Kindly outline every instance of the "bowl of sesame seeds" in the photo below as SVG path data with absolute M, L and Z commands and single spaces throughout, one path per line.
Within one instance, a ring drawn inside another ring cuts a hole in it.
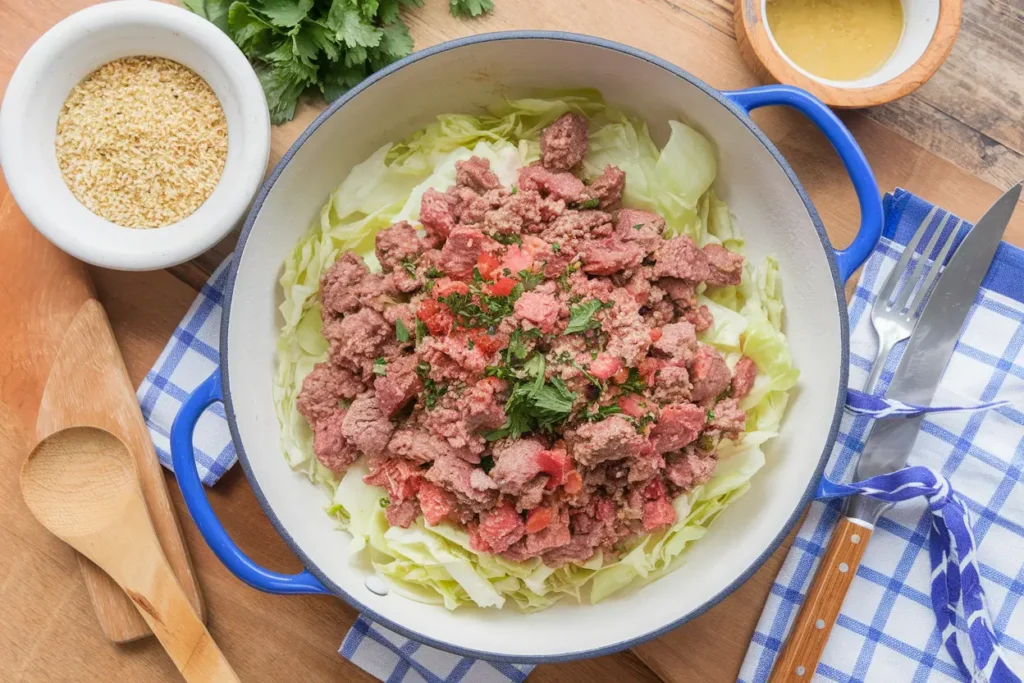
M 216 26 L 183 9 L 162 3 L 121 0 L 87 8 L 58 23 L 32 46 L 17 67 L 0 106 L 0 163 L 15 201 L 37 229 L 59 247 L 87 263 L 122 270 L 149 270 L 169 267 L 201 254 L 226 236 L 243 217 L 264 176 L 270 150 L 270 124 L 265 98 L 257 76 L 240 50 Z

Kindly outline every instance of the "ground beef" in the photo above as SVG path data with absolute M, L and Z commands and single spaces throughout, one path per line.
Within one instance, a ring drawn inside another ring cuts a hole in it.
M 687 369 L 683 366 L 668 366 L 663 368 L 658 372 L 653 394 L 654 400 L 663 405 L 671 403 L 678 403 L 691 400 L 692 387 Z
M 516 504 L 517 510 L 521 511 L 530 510 L 540 505 L 544 499 L 544 495 L 547 489 L 548 476 L 542 474 L 533 478 L 526 484 L 521 487 L 521 491 L 516 498 Z
M 390 503 L 384 512 L 389 525 L 402 528 L 408 528 L 420 514 L 420 507 L 417 501 L 413 500 L 409 500 L 399 503 Z
M 586 467 L 606 461 L 637 457 L 644 440 L 643 436 L 639 435 L 631 422 L 621 415 L 613 415 L 602 421 L 584 424 L 565 436 L 575 460 Z
M 706 423 L 706 411 L 699 406 L 688 403 L 666 405 L 661 411 L 657 422 L 651 430 L 651 441 L 656 452 L 661 453 L 677 450 L 693 442 L 704 428 Z
M 493 510 L 481 514 L 479 526 L 470 533 L 470 544 L 472 548 L 479 551 L 495 553 L 503 553 L 523 536 L 525 532 L 525 526 L 512 505 L 507 502 Z
M 568 210 L 543 228 L 540 237 L 547 243 L 558 244 L 561 251 L 574 254 L 584 241 L 593 238 L 602 238 L 609 237 L 612 233 L 611 216 L 603 211 L 591 210 Z
M 746 420 L 746 413 L 738 407 L 739 400 L 733 397 L 717 402 L 712 411 L 713 415 L 708 428 L 719 430 L 731 438 L 735 438 L 744 431 Z
M 388 324 L 382 315 L 371 308 L 362 308 L 356 312 L 346 316 L 338 322 L 325 325 L 323 331 L 330 344 L 330 357 L 335 364 L 359 374 L 367 381 L 374 376 L 372 370 L 374 361 L 383 355 L 390 342 L 394 342 L 394 327 Z
M 660 527 L 674 523 L 676 520 L 676 513 L 670 501 L 665 496 L 652 501 L 648 501 L 643 504 L 643 531 L 650 532 Z
M 604 169 L 601 175 L 594 179 L 585 191 L 587 199 L 599 199 L 599 208 L 607 209 L 616 205 L 621 201 L 625 185 L 626 177 L 624 172 L 616 166 L 608 165 Z
M 375 251 L 377 258 L 386 273 L 396 269 L 401 269 L 404 263 L 413 263 L 425 249 L 425 245 L 421 241 L 414 227 L 406 221 L 401 221 L 378 233 L 375 239 Z
M 415 464 L 399 459 L 378 456 L 368 458 L 368 473 L 362 480 L 368 484 L 382 487 L 386 490 L 391 503 L 398 503 L 415 498 L 423 483 L 423 473 Z
M 324 314 L 341 314 L 354 312 L 360 307 L 356 289 L 360 282 L 369 274 L 369 270 L 361 257 L 353 252 L 344 252 L 322 277 L 320 283 L 320 295 L 322 307 Z
M 658 280 L 656 285 L 665 292 L 671 300 L 684 308 L 695 306 L 697 301 L 696 292 L 696 283 L 687 281 L 672 277 L 667 277 Z
M 446 395 L 438 406 L 425 414 L 424 424 L 431 434 L 446 441 L 451 452 L 468 461 L 475 464 L 480 462 L 480 455 L 484 452 L 486 445 L 484 438 L 466 421 L 467 414 L 462 408 L 459 397 L 452 395 Z
M 382 412 L 375 395 L 371 391 L 357 398 L 351 405 L 346 413 L 343 424 L 343 433 L 346 439 L 356 447 L 361 452 L 368 455 L 378 455 L 387 447 L 394 430 L 394 425 L 386 415 Z
M 508 193 L 504 190 L 489 190 L 480 195 L 473 194 L 471 198 L 459 197 L 463 203 L 456 210 L 455 214 L 460 224 L 466 226 L 474 226 L 479 227 L 482 222 L 489 232 L 492 227 L 493 217 L 497 215 L 499 210 L 508 203 Z M 469 192 L 465 188 L 463 192 Z M 509 234 L 514 231 L 510 229 Z
M 514 313 L 517 319 L 528 322 L 530 326 L 538 328 L 544 333 L 553 333 L 560 317 L 568 317 L 568 307 L 561 303 L 552 295 L 534 291 L 523 293 L 514 305 Z
M 732 397 L 737 398 L 742 398 L 748 395 L 754 384 L 758 370 L 754 360 L 744 355 L 737 363 L 733 371 L 732 388 Z
M 545 552 L 568 544 L 571 540 L 568 511 L 564 508 L 560 508 L 552 514 L 553 520 L 542 529 L 534 533 L 527 533 L 523 539 L 509 548 L 503 555 L 508 559 L 518 562 L 522 562 Z M 529 519 L 525 527 L 529 528 Z
M 652 345 L 654 350 L 668 358 L 675 364 L 686 364 L 696 355 L 698 343 L 696 336 L 696 331 L 692 324 L 686 321 L 664 325 L 661 329 L 661 335 Z
M 440 487 L 428 481 L 423 481 L 420 485 L 416 495 L 426 523 L 431 526 L 436 525 L 448 519 L 455 511 L 457 502 L 454 496 Z
M 710 271 L 705 255 L 688 236 L 678 236 L 667 241 L 656 251 L 654 256 L 655 262 L 653 276 L 657 278 L 671 277 L 694 282 L 705 281 Z
M 594 275 L 609 275 L 639 266 L 645 255 L 644 251 L 641 246 L 634 242 L 627 242 L 614 237 L 596 241 L 591 241 L 586 244 L 581 251 L 584 272 Z
M 574 203 L 585 201 L 587 197 L 587 188 L 584 183 L 571 173 L 554 173 L 542 166 L 534 165 L 521 168 L 519 172 L 519 184 L 525 191 L 534 191 L 551 200 L 560 200 L 567 203 Z
M 479 257 L 486 251 L 498 251 L 498 244 L 478 231 L 470 228 L 459 227 L 454 229 L 445 243 L 441 251 L 441 269 L 450 276 L 458 279 L 469 278 L 472 274 L 473 268 L 477 266 Z
M 472 485 L 472 474 L 474 466 L 462 459 L 454 455 L 445 455 L 433 461 L 433 465 L 423 474 L 426 480 L 451 492 L 463 503 L 475 503 L 489 506 L 496 497 L 493 491 L 483 491 L 475 489 Z
M 479 193 L 483 193 L 489 190 L 497 189 L 500 185 L 498 178 L 490 169 L 490 160 L 474 156 L 464 161 L 455 162 L 456 172 L 456 182 L 457 186 L 467 187 Z
M 518 495 L 530 481 L 540 473 L 540 465 L 537 458 L 538 454 L 545 450 L 545 446 L 539 441 L 524 438 L 519 440 L 508 440 L 496 443 L 493 450 L 495 465 L 490 474 L 491 478 L 496 482 L 502 492 L 512 495 Z
M 717 460 L 712 457 L 701 457 L 692 452 L 685 452 L 675 459 L 669 461 L 666 467 L 666 478 L 681 489 L 687 491 L 708 481 L 711 477 L 717 464 Z
M 421 198 L 420 220 L 426 231 L 438 241 L 442 241 L 448 238 L 455 225 L 455 218 L 453 212 L 453 198 L 432 188 L 426 190 Z
M 339 474 L 345 471 L 351 464 L 357 460 L 360 454 L 356 447 L 346 439 L 343 433 L 343 424 L 346 411 L 339 409 L 317 421 L 313 427 L 314 438 L 313 443 L 314 455 L 323 466 Z
M 664 240 L 662 235 L 666 225 L 664 219 L 656 214 L 644 211 L 629 209 L 622 209 L 617 213 L 615 223 L 615 236 L 620 240 L 634 243 L 643 249 L 645 256 L 657 250 L 662 244 Z M 646 280 L 650 282 L 650 275 Z
M 330 361 L 316 364 L 311 372 L 305 378 L 296 401 L 297 408 L 312 426 L 337 410 L 342 399 L 350 400 L 366 390 L 365 384 L 349 370 L 335 367 Z
M 702 333 L 711 327 L 714 321 L 713 316 L 706 305 L 701 306 L 687 310 L 684 314 L 684 318 L 694 326 L 697 333 Z
M 729 387 L 732 380 L 732 375 L 724 359 L 718 351 L 709 345 L 701 344 L 693 360 L 689 366 L 690 377 L 693 387 L 691 394 L 691 399 L 698 403 L 717 397 Z
M 502 426 L 506 420 L 504 407 L 507 391 L 507 384 L 502 380 L 495 378 L 486 378 L 479 381 L 465 392 L 459 400 L 459 405 L 468 429 L 475 431 L 483 431 L 496 429 Z
M 588 141 L 588 123 L 586 118 L 573 112 L 568 112 L 560 117 L 542 132 L 540 143 L 542 163 L 545 168 L 555 171 L 569 171 L 580 164 L 586 154 Z
M 387 450 L 394 458 L 404 458 L 417 463 L 425 463 L 434 461 L 443 456 L 452 454 L 452 449 L 446 441 L 432 434 L 420 425 L 412 424 L 406 424 L 395 430 L 388 444 Z
M 384 366 L 385 375 L 377 377 L 374 382 L 375 392 L 381 413 L 386 417 L 391 418 L 422 390 L 422 383 L 416 371 L 418 360 L 414 354 L 400 357 Z
M 709 273 L 705 280 L 710 285 L 728 286 L 740 284 L 744 260 L 742 255 L 730 251 L 721 245 L 709 244 L 703 247 L 702 252 L 709 267 Z
M 433 380 L 443 382 L 451 380 L 464 381 L 480 376 L 487 366 L 488 358 L 478 344 L 470 349 L 467 339 L 453 336 L 437 337 L 431 336 L 424 339 L 419 351 L 421 359 L 431 366 L 430 376 Z

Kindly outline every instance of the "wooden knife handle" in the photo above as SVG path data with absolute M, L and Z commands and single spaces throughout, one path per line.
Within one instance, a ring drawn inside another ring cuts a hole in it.
M 770 679 L 770 683 L 804 683 L 811 680 L 828 640 L 873 529 L 870 524 L 844 516 L 839 522 L 818 568 L 813 583 L 787 639 L 777 659 Z

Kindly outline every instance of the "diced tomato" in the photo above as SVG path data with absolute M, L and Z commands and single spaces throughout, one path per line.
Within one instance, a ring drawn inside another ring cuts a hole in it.
M 437 299 L 448 296 L 452 294 L 467 294 L 469 290 L 468 284 L 464 282 L 452 280 L 445 278 L 436 282 L 433 292 L 433 297 Z
M 526 532 L 531 534 L 541 531 L 549 526 L 553 522 L 554 515 L 551 509 L 547 507 L 539 507 L 529 511 L 526 522 Z
M 644 358 L 638 365 L 638 370 L 642 378 L 646 384 L 650 385 L 655 375 L 661 368 L 665 366 L 665 360 L 650 358 Z
M 646 405 L 646 401 L 634 394 L 629 394 L 619 397 L 617 404 L 625 415 L 635 418 L 640 418 L 647 412 Z
M 418 319 L 422 321 L 426 326 L 431 335 L 436 336 L 444 336 L 449 333 L 453 325 L 454 319 L 448 307 L 432 299 L 425 299 L 420 303 L 416 314 Z
M 540 471 L 551 475 L 545 488 L 553 489 L 564 483 L 567 475 L 573 468 L 573 462 L 565 450 L 559 449 L 546 450 L 541 451 L 535 456 L 537 465 Z
M 651 531 L 659 527 L 675 522 L 676 518 L 676 513 L 670 502 L 664 498 L 660 498 L 644 504 L 643 520 L 642 522 L 644 531 Z
M 488 334 L 486 330 L 478 329 L 474 329 L 469 334 L 469 338 L 473 340 L 475 347 L 480 349 L 485 355 L 491 354 L 503 348 L 504 344 L 500 338 Z
M 583 487 L 583 482 L 582 477 L 577 470 L 573 469 L 568 473 L 563 487 L 566 493 L 573 495 L 580 492 Z
M 651 328 L 650 333 L 650 338 L 652 342 L 657 342 L 663 336 L 663 331 L 661 327 Z
M 426 523 L 432 526 L 438 524 L 449 516 L 455 508 L 453 496 L 439 487 L 427 481 L 421 481 L 417 495 Z
M 502 277 L 493 283 L 487 286 L 487 293 L 493 296 L 509 296 L 517 283 L 516 279 L 508 277 Z
M 593 376 L 600 380 L 606 380 L 615 375 L 622 367 L 621 361 L 617 358 L 606 353 L 600 353 L 590 364 L 589 371 Z
M 665 488 L 661 479 L 659 478 L 655 478 L 645 487 L 643 492 L 644 496 L 647 500 L 657 500 L 666 496 Z
M 613 381 L 617 384 L 621 384 L 627 381 L 629 376 L 629 371 L 624 367 L 618 370 L 613 376 Z
M 482 252 L 479 256 L 477 262 L 477 268 L 483 278 L 490 279 L 492 275 L 499 265 L 498 259 L 492 254 L 488 252 Z
M 524 270 L 528 270 L 532 268 L 534 261 L 533 255 L 525 249 L 517 245 L 509 245 L 506 250 L 505 254 L 501 261 L 500 266 L 502 273 L 506 268 L 511 274 L 516 274 Z
M 433 299 L 423 299 L 419 305 L 416 314 L 418 319 L 425 322 L 434 316 L 438 311 L 442 305 Z

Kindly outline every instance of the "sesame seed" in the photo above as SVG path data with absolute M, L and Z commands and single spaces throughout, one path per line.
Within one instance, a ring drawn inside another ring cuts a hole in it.
M 58 118 L 55 144 L 57 161 L 66 184 L 75 197 L 93 213 L 120 226 L 132 228 L 157 228 L 179 221 L 193 213 L 213 193 L 225 166 L 228 145 L 227 124 L 223 108 L 210 86 L 192 70 L 172 60 L 154 57 L 130 57 L 112 61 L 88 75 L 70 93 Z

